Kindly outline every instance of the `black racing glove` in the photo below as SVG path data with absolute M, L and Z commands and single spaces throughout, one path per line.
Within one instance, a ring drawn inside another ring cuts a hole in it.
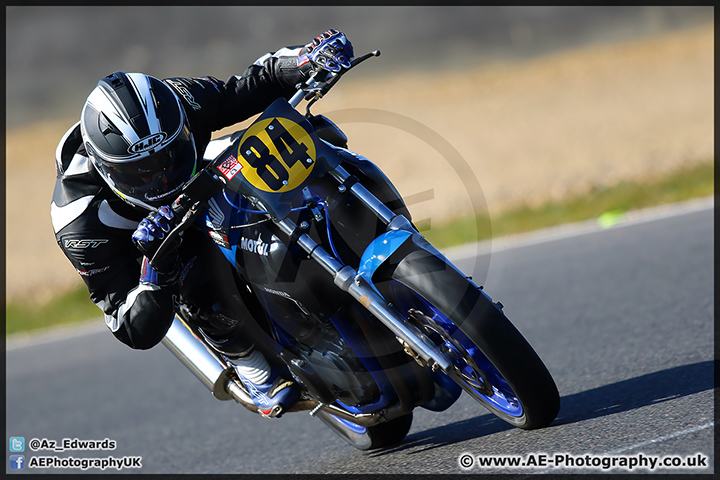
M 314 39 L 301 50 L 298 64 L 299 68 L 308 63 L 312 65 L 313 69 L 323 69 L 335 73 L 339 72 L 344 68 L 350 68 L 354 54 L 352 44 L 343 33 L 334 29 L 330 29 Z

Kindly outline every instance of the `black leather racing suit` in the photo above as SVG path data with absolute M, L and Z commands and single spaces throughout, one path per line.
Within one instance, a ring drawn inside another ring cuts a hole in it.
M 173 320 L 178 295 L 186 303 L 208 310 L 222 311 L 220 324 L 236 323 L 238 312 L 225 310 L 216 302 L 224 293 L 216 291 L 223 284 L 208 278 L 207 272 L 212 269 L 211 262 L 217 261 L 217 248 L 212 248 L 208 239 L 192 229 L 186 232 L 179 251 L 184 267 L 178 281 L 169 286 L 140 282 L 142 256 L 130 239 L 138 224 L 148 213 L 121 200 L 106 184 L 89 161 L 82 141 L 79 121 L 62 138 L 56 152 L 57 179 L 51 206 L 52 222 L 58 244 L 87 285 L 91 300 L 103 310 L 107 326 L 119 340 L 135 349 L 149 349 L 162 340 Z M 200 159 L 210 139 L 212 132 L 244 120 L 262 111 L 279 97 L 289 98 L 295 91 L 295 85 L 307 78 L 308 72 L 297 67 L 300 47 L 287 47 L 261 57 L 240 76 L 234 76 L 223 82 L 212 77 L 192 78 L 171 78 L 162 80 L 176 92 L 187 114 Z

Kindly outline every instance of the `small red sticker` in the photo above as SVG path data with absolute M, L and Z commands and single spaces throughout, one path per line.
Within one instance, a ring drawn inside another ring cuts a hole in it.
M 230 155 L 217 167 L 220 171 L 228 180 L 232 180 L 233 177 L 243 168 L 234 155 Z

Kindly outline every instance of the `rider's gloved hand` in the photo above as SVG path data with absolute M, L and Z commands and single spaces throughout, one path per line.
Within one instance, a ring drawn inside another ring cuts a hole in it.
M 154 268 L 150 267 L 148 260 L 153 258 L 166 235 L 180 222 L 170 207 L 164 206 L 151 213 L 139 223 L 137 228 L 133 234 L 132 239 L 136 247 L 145 256 L 141 276 L 141 280 L 160 285 L 173 283 L 177 278 L 180 268 L 180 263 L 177 249 L 182 239 L 180 235 L 166 248 L 166 253 L 160 258 L 155 259 Z
M 298 65 L 301 66 L 309 62 L 315 69 L 323 69 L 335 73 L 339 72 L 344 68 L 350 68 L 354 54 L 352 44 L 343 33 L 334 29 L 330 29 L 314 39 L 301 50 Z

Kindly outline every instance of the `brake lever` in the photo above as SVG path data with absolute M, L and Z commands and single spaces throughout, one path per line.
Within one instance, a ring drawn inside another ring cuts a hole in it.
M 153 256 L 149 261 L 150 266 L 155 268 L 155 263 L 157 259 L 161 258 L 165 255 L 175 239 L 191 226 L 197 215 L 206 204 L 209 199 L 224 186 L 223 182 L 207 168 L 202 170 L 185 185 L 181 194 L 176 199 L 170 207 L 174 215 L 181 218 L 180 222 L 167 234 Z
M 359 64 L 370 58 L 380 56 L 381 50 L 375 50 L 360 57 L 353 59 L 350 63 L 350 67 L 343 69 L 336 73 L 333 73 L 323 69 L 319 70 L 308 79 L 305 84 L 292 98 L 289 103 L 294 107 L 299 103 L 300 99 L 304 99 L 310 102 L 306 107 L 306 116 L 310 116 L 310 108 L 314 103 L 325 95 L 345 73 Z M 321 71 L 326 73 L 324 80 L 317 81 L 316 77 Z M 314 83 L 315 85 L 310 87 Z
M 360 57 L 353 59 L 350 63 L 350 67 L 343 69 L 336 73 L 330 78 L 326 80 L 323 90 L 322 94 L 324 95 L 336 82 L 344 75 L 350 70 L 366 60 L 370 58 L 380 56 L 382 51 L 378 50 L 375 50 Z
M 189 197 L 182 195 L 173 203 L 171 207 L 173 214 L 182 217 L 181 221 L 170 231 L 167 234 L 153 256 L 149 261 L 150 266 L 154 268 L 156 260 L 165 256 L 167 251 L 174 242 L 175 239 L 191 226 L 202 207 L 207 201 L 201 200 L 193 202 Z

